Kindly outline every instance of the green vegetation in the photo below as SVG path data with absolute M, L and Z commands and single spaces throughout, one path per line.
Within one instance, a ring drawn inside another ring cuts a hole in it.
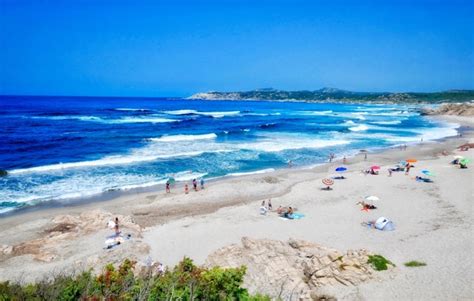
M 440 92 L 426 93 L 410 92 L 402 93 L 380 92 L 356 92 L 331 88 L 323 88 L 318 90 L 287 91 L 271 89 L 267 89 L 239 92 L 210 92 L 191 96 L 191 98 L 217 99 L 230 100 L 290 100 L 310 102 L 332 102 L 383 103 L 426 103 L 461 102 L 468 102 L 474 99 L 474 90 L 452 90 Z
M 111 264 L 107 265 L 99 275 L 95 275 L 91 270 L 75 276 L 67 275 L 60 275 L 32 284 L 22 284 L 6 282 L 0 283 L 0 301 L 33 300 L 228 300 L 269 301 L 270 297 L 259 295 L 250 295 L 246 289 L 241 287 L 246 269 L 245 267 L 224 269 L 219 267 L 209 269 L 196 266 L 191 259 L 185 258 L 178 265 L 161 275 L 152 275 L 151 270 L 143 276 L 137 276 L 133 274 L 134 263 L 126 259 L 117 269 Z
M 392 262 L 380 255 L 378 255 L 374 254 L 376 255 L 370 255 L 369 254 L 367 263 L 371 264 L 375 270 L 379 271 L 386 270 L 388 269 L 388 265 L 396 266 L 392 263 Z
M 0 177 L 3 177 L 8 175 L 8 172 L 5 170 L 1 170 L 0 168 Z
M 427 264 L 423 262 L 416 261 L 414 260 L 415 261 L 410 261 L 403 264 L 407 267 L 417 267 L 426 266 Z

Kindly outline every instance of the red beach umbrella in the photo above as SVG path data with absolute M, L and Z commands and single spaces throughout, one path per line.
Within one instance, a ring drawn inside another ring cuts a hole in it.
M 372 168 L 370 169 L 375 170 L 379 170 L 380 168 L 380 166 L 376 165 L 370 167 Z

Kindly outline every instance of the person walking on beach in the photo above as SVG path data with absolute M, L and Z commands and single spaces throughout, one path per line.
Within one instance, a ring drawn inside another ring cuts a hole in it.
M 203 177 L 202 179 L 201 177 L 200 182 L 201 189 L 204 189 L 204 185 L 205 183 Z
M 405 170 L 405 175 L 408 175 L 409 173 L 409 169 L 410 171 L 411 166 L 409 162 L 407 162 L 406 166 L 405 164 L 406 172 Z
M 188 194 L 189 193 L 189 189 L 188 184 L 185 184 L 185 194 Z
M 192 184 L 193 182 L 193 187 L 194 191 L 198 191 L 197 186 L 197 180 L 195 179 L 193 179 Z
M 271 199 L 269 199 L 268 202 L 268 210 L 271 211 L 272 211 L 272 206 Z
M 169 179 L 166 183 L 166 193 L 170 193 L 170 184 Z
M 115 219 L 115 226 L 114 224 L 115 234 L 118 236 L 120 234 L 119 227 L 119 221 L 117 216 Z

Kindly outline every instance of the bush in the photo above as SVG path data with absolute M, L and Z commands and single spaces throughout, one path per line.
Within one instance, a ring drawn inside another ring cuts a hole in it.
M 378 271 L 387 270 L 389 265 L 395 266 L 392 262 L 380 255 L 375 255 L 377 254 L 373 255 L 370 255 L 369 254 L 367 263 L 371 264 L 374 269 Z
M 415 261 L 410 261 L 403 264 L 407 267 L 417 267 L 426 266 L 427 264 L 423 262 Z
M 111 264 L 106 266 L 100 274 L 96 275 L 90 270 L 75 276 L 69 275 L 59 275 L 50 280 L 45 280 L 32 284 L 22 284 L 6 282 L 0 282 L 0 301 L 33 300 L 166 300 L 229 300 L 270 301 L 269 297 L 261 295 L 250 295 L 246 289 L 241 287 L 246 270 L 244 266 L 237 268 L 225 268 L 216 267 L 209 269 L 197 266 L 188 258 L 184 258 L 178 265 L 161 275 L 152 276 L 150 272 L 145 276 L 134 276 L 133 271 L 135 262 L 126 259 L 117 269 Z

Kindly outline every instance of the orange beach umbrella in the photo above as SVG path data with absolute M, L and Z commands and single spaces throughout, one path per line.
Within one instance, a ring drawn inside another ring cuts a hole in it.
M 406 162 L 410 163 L 414 163 L 418 161 L 415 159 L 407 159 Z

